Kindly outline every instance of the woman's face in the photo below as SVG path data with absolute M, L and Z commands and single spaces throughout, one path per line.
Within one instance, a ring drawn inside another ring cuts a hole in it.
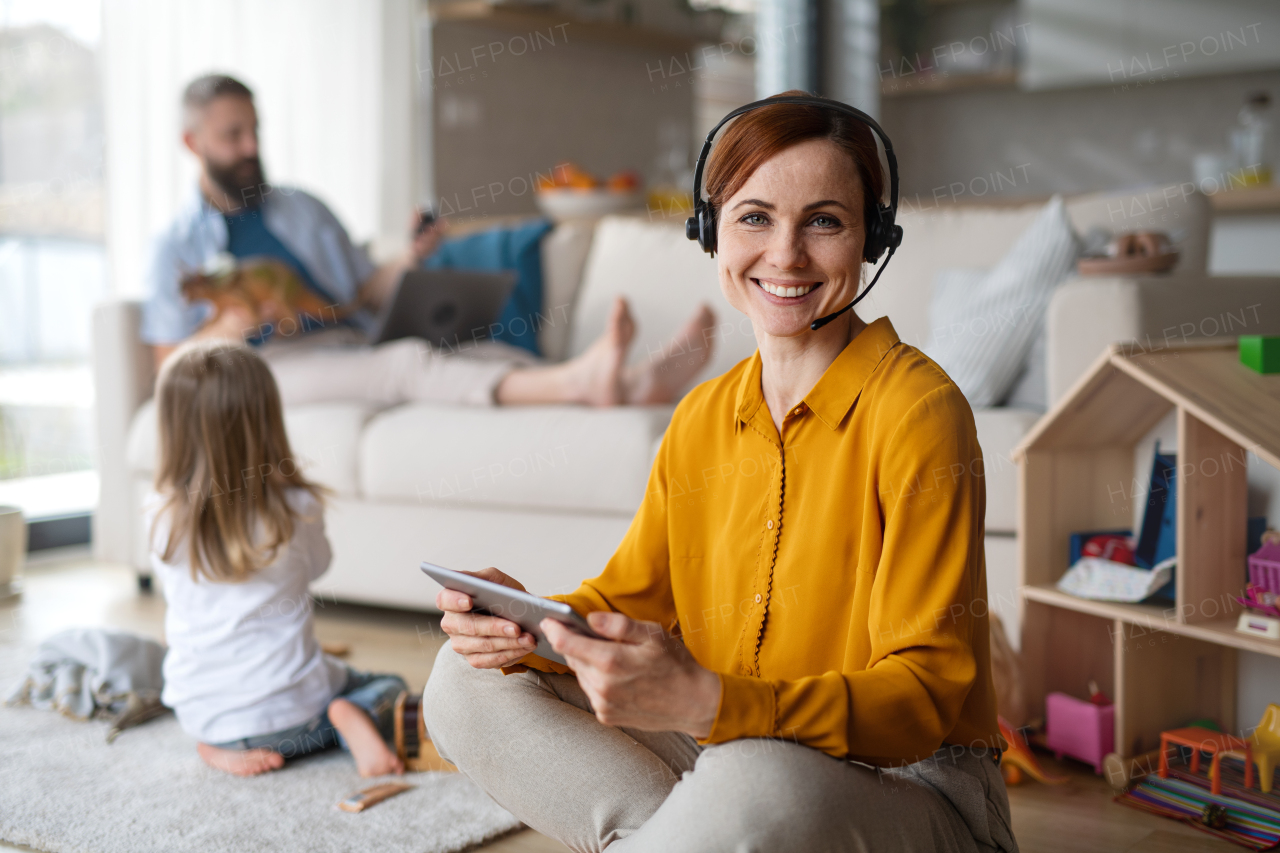
M 864 239 L 863 190 L 852 157 L 828 139 L 814 139 L 787 148 L 762 164 L 720 210 L 718 229 L 718 265 L 721 288 L 731 304 L 750 318 L 757 333 L 786 338 L 804 334 L 814 320 L 841 308 L 855 297 L 861 275 Z

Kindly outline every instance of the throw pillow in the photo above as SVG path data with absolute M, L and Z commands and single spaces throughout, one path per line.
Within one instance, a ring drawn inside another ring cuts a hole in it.
M 931 311 L 933 339 L 924 351 L 948 373 L 975 409 L 995 406 L 1002 402 L 1023 370 L 1034 341 L 1043 328 L 1043 316 L 1054 288 L 1073 271 L 1079 252 L 1079 239 L 1073 230 L 1061 197 L 1055 195 L 997 265 L 985 273 L 973 270 L 944 270 L 937 275 Z

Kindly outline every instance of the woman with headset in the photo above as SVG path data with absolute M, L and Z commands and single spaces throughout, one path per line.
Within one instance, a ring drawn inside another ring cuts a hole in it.
M 653 466 L 646 497 L 621 545 L 601 574 L 564 597 L 604 639 L 590 639 L 547 619 L 540 627 L 569 668 L 530 653 L 535 639 L 510 621 L 471 613 L 467 595 L 445 589 L 436 598 L 450 642 L 438 657 L 423 699 L 429 731 L 439 751 L 519 819 L 576 850 L 678 851 L 1017 850 L 998 762 L 1001 748 L 989 660 L 983 533 L 985 490 L 973 416 L 964 396 L 937 365 L 898 338 L 888 317 L 865 323 L 853 310 L 866 267 L 898 246 L 896 161 L 889 141 L 873 119 L 846 105 L 791 92 L 735 110 L 713 153 L 711 132 L 694 176 L 696 207 L 687 232 L 717 258 L 721 286 L 730 303 L 751 318 L 759 346 L 754 356 L 693 390 L 678 406 Z M 888 205 L 874 135 L 884 143 L 890 174 Z M 493 568 L 476 574 L 521 590 L 519 583 Z

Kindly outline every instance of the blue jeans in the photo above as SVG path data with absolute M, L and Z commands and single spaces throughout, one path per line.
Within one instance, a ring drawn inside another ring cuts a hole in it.
M 326 710 L 305 723 L 276 732 L 211 745 L 220 748 L 235 750 L 266 748 L 276 752 L 289 759 L 330 748 L 337 745 L 349 752 L 348 744 L 331 722 Z M 347 678 L 344 688 L 335 698 L 343 698 L 365 711 L 374 723 L 385 742 L 394 749 L 394 706 L 399 693 L 407 690 L 407 685 L 399 675 L 367 673 L 347 667 Z

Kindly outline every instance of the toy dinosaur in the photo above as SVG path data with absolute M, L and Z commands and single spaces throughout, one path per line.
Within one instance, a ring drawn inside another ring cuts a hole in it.
M 290 319 L 315 326 L 334 324 L 351 312 L 349 308 L 331 303 L 308 288 L 290 266 L 277 259 L 264 257 L 245 259 L 223 270 L 192 274 L 182 279 L 181 292 L 188 301 L 204 301 L 213 305 L 213 312 L 208 322 L 213 323 L 232 306 L 238 306 L 261 322 L 278 325 Z

